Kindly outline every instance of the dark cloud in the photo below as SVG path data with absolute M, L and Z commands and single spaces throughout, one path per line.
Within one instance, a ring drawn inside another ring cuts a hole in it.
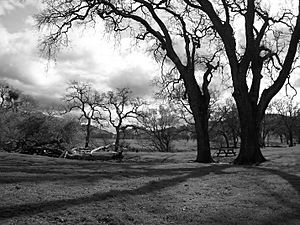
M 126 87 L 131 89 L 132 90 L 134 95 L 142 97 L 150 96 L 153 92 L 154 88 L 151 84 L 152 82 L 153 76 L 149 70 L 146 70 L 141 67 L 135 66 L 137 67 L 132 67 L 121 70 L 120 69 L 117 73 L 113 74 L 108 78 L 107 83 L 108 86 L 113 89 Z
M 16 80 L 27 85 L 34 84 L 34 81 L 30 75 L 29 77 L 28 70 L 29 62 L 27 61 L 26 56 L 22 58 L 21 58 L 19 54 L 5 54 L 0 56 L 0 79 L 9 79 Z

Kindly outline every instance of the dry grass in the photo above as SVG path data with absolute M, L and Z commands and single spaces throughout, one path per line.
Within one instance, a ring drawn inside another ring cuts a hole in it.
M 150 147 L 152 144 L 149 140 L 145 139 L 122 139 L 122 142 L 127 144 L 131 149 L 135 149 L 141 151 L 152 151 L 155 149 Z M 196 140 L 188 140 L 190 141 L 182 140 L 173 140 L 171 143 L 172 151 L 174 152 L 178 152 L 196 150 L 197 146 Z M 110 143 L 114 143 L 116 141 L 113 139 L 105 139 L 105 140 L 98 138 L 94 138 L 92 139 L 91 140 L 91 146 L 93 147 L 97 147 L 106 145 Z M 81 144 L 84 145 L 84 143 Z
M 95 161 L 82 161 L 50 158 L 46 157 L 0 153 L 0 224 L 108 224 L 112 225 L 131 224 L 247 224 L 300 224 L 300 171 L 299 167 L 300 155 L 300 146 L 292 148 L 268 148 L 264 150 L 264 154 L 270 161 L 258 166 L 248 167 L 238 166 L 222 163 L 206 165 L 191 162 L 195 156 L 195 152 L 163 153 L 127 153 L 123 163 Z

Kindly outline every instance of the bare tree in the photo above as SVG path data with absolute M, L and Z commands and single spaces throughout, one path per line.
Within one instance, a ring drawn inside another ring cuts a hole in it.
M 295 102 L 293 98 L 289 97 L 285 98 L 279 99 L 274 100 L 271 104 L 271 106 L 274 112 L 275 113 L 280 115 L 280 122 L 282 123 L 287 141 L 290 147 L 294 146 L 294 136 L 296 135 L 297 127 L 297 117 L 300 109 L 299 108 L 299 103 Z
M 69 85 L 67 89 L 66 96 L 65 94 L 64 100 L 67 104 L 67 111 L 77 111 L 80 113 L 79 120 L 82 122 L 86 122 L 85 126 L 86 130 L 85 143 L 85 148 L 89 147 L 91 128 L 92 122 L 100 123 L 102 119 L 101 112 L 99 111 L 99 107 L 101 104 L 101 96 L 97 91 L 92 88 L 91 84 L 84 82 L 72 81 Z
M 145 133 L 146 133 L 148 138 L 153 145 L 156 150 L 164 152 L 168 152 L 172 151 L 171 143 L 174 139 L 178 133 L 177 129 L 179 125 L 179 121 L 180 119 L 176 111 L 172 106 L 168 104 L 167 106 L 160 105 L 158 109 L 153 108 L 149 108 L 143 111 L 138 118 L 140 125 L 140 129 Z
M 228 98 L 229 99 L 226 99 L 225 103 L 219 104 L 215 107 L 214 115 L 214 119 L 211 126 L 212 128 L 211 130 L 213 135 L 221 135 L 225 140 L 226 146 L 229 147 L 232 142 L 233 147 L 237 149 L 238 140 L 240 133 L 240 126 L 238 118 L 238 114 L 237 109 L 232 99 Z
M 214 60 L 209 60 L 203 64 L 198 64 L 203 61 L 200 55 L 210 55 L 214 56 L 220 46 L 214 44 L 218 39 L 211 25 L 207 22 L 207 18 L 201 10 L 180 0 L 166 1 L 139 0 L 121 1 L 100 0 L 96 1 L 84 0 L 73 1 L 65 0 L 52 0 L 50 1 L 45 1 L 46 5 L 45 9 L 37 17 L 38 26 L 42 28 L 46 26 L 49 28 L 50 34 L 44 38 L 41 44 L 43 51 L 49 55 L 57 53 L 58 46 L 66 44 L 68 39 L 68 32 L 75 23 L 86 24 L 95 22 L 95 17 L 100 17 L 105 21 L 107 30 L 115 33 L 128 32 L 138 40 L 146 41 L 153 46 L 149 48 L 154 54 L 156 59 L 160 61 L 162 65 L 162 73 L 172 76 L 172 82 L 183 81 L 186 95 L 194 120 L 197 137 L 197 156 L 196 161 L 207 163 L 212 162 L 209 142 L 208 129 L 208 108 L 210 97 L 208 87 L 211 81 L 212 73 L 216 68 L 218 63 Z M 207 47 L 202 51 L 202 46 Z
M 105 93 L 101 96 L 103 100 L 101 104 L 101 108 L 104 112 L 103 116 L 105 118 L 109 125 L 113 127 L 116 133 L 115 144 L 115 151 L 119 151 L 120 141 L 120 136 L 121 132 L 123 132 L 128 128 L 133 127 L 136 122 L 136 119 L 139 113 L 139 108 L 145 103 L 141 99 L 133 96 L 131 90 L 127 88 L 119 88 L 114 91 L 109 91 Z

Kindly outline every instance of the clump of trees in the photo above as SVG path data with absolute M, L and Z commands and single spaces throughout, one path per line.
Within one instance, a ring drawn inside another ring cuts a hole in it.
M 191 114 L 187 105 L 183 106 L 186 102 L 173 97 L 165 101 L 156 98 L 157 107 L 153 104 L 148 104 L 140 98 L 133 95 L 132 91 L 126 87 L 102 93 L 96 90 L 91 84 L 86 82 L 71 81 L 62 100 L 65 107 L 49 108 L 42 107 L 31 97 L 22 93 L 4 82 L 0 82 L 1 105 L 0 110 L 0 146 L 1 150 L 53 156 L 60 156 L 69 149 L 83 145 L 85 149 L 90 149 L 92 130 L 98 130 L 97 138 L 108 134 L 112 130 L 114 141 L 114 151 L 121 152 L 122 139 L 127 130 L 130 132 L 137 131 L 137 135 L 149 141 L 147 146 L 157 151 L 172 152 L 172 142 L 196 132 L 192 125 Z M 293 146 L 295 142 L 299 142 L 300 112 L 299 105 L 294 98 L 283 98 L 272 101 L 264 118 L 260 132 L 260 144 L 264 148 L 266 139 L 271 136 L 277 136 L 283 141 L 285 139 L 288 146 Z M 217 98 L 209 104 L 210 116 L 208 123 L 210 139 L 213 144 L 224 145 L 237 148 L 241 143 L 241 129 L 238 117 L 238 110 L 232 99 L 217 102 Z
M 29 96 L 24 95 L 5 83 L 1 83 L 2 90 L 1 94 L 2 98 L 0 121 L 2 127 L 0 145 L 1 149 L 7 151 L 24 152 L 22 153 L 59 156 L 67 150 L 80 145 L 84 139 L 84 149 L 91 149 L 90 142 L 92 130 L 99 129 L 98 135 L 105 130 L 114 131 L 114 151 L 120 151 L 121 141 L 121 134 L 125 134 L 127 129 L 135 130 L 149 141 L 149 146 L 157 151 L 172 152 L 171 143 L 175 138 L 178 133 L 178 127 L 183 127 L 176 109 L 172 103 L 165 103 L 157 108 L 150 108 L 153 106 L 147 106 L 146 102 L 140 98 L 133 95 L 132 91 L 127 88 L 120 88 L 115 90 L 102 93 L 96 90 L 90 83 L 86 82 L 73 81 L 69 83 L 64 96 L 62 99 L 62 104 L 56 107 L 46 108 L 39 105 Z M 13 91 L 19 95 L 12 95 Z
M 0 147 L 2 150 L 20 152 L 34 154 L 53 155 L 58 155 L 66 148 L 74 143 L 77 138 L 79 128 L 77 121 L 60 117 L 45 114 L 32 97 L 23 94 L 6 83 L 1 81 L 0 86 L 1 103 L 0 112 L 0 123 L 1 127 L 0 136 Z
M 271 108 L 273 113 L 277 115 L 276 128 L 276 130 L 277 134 L 282 135 L 285 137 L 286 141 L 289 146 L 290 147 L 294 146 L 295 142 L 295 137 L 297 137 L 298 135 L 298 140 L 299 142 L 299 122 L 300 110 L 299 103 L 295 102 L 294 98 L 290 97 L 285 97 L 287 98 L 278 99 L 274 100 L 271 104 Z
M 68 112 L 75 111 L 79 116 L 79 122 L 85 126 L 85 148 L 89 147 L 91 134 L 91 130 L 94 126 L 101 128 L 113 129 L 115 133 L 115 143 L 114 141 L 115 151 L 118 151 L 120 146 L 120 135 L 127 129 L 134 126 L 135 121 L 139 113 L 139 110 L 144 103 L 145 102 L 138 97 L 133 96 L 132 91 L 127 88 L 118 88 L 113 91 L 109 91 L 102 93 L 93 88 L 91 84 L 87 82 L 72 81 L 67 88 L 65 97 L 63 102 L 67 103 L 66 108 Z

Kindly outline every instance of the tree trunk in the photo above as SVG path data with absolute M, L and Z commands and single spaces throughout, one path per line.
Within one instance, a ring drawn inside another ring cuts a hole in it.
M 117 152 L 119 148 L 120 136 L 120 129 L 118 128 L 116 128 L 116 132 L 115 147 L 115 151 Z
M 289 131 L 289 147 L 293 147 L 294 146 L 293 139 L 293 132 L 291 131 Z
M 224 137 L 226 145 L 226 147 L 230 147 L 229 141 L 227 136 L 226 133 L 223 133 L 222 136 Z
M 195 123 L 195 127 L 197 143 L 197 153 L 196 162 L 206 163 L 210 163 L 214 161 L 213 160 L 211 156 L 209 139 L 208 130 L 208 103 L 206 106 L 206 100 L 204 96 L 195 95 L 195 92 L 193 95 L 189 96 L 189 100 L 194 119 Z
M 283 144 L 283 138 L 282 134 L 279 135 L 280 139 L 280 143 Z
M 286 145 L 289 145 L 289 138 L 287 133 L 286 132 L 284 136 L 285 136 Z
M 90 129 L 91 121 L 92 120 L 88 119 L 86 127 L 86 133 L 85 144 L 85 148 L 88 148 L 89 144 L 90 136 Z
M 236 148 L 237 148 L 238 139 L 236 135 L 234 135 L 233 138 L 233 147 Z
M 235 164 L 257 164 L 266 161 L 264 157 L 261 152 L 260 145 L 260 132 L 261 120 L 258 119 L 257 113 L 257 109 L 250 104 L 250 103 L 245 101 L 245 99 L 241 100 L 242 99 L 236 99 L 237 105 L 239 109 L 239 115 L 241 130 L 241 142 L 240 151 L 238 157 L 234 161 Z M 262 118 L 262 116 L 259 117 Z
M 270 135 L 268 133 L 267 138 L 267 145 L 269 148 L 270 144 Z
M 199 112 L 198 111 L 197 115 L 194 115 L 195 122 L 195 126 L 197 141 L 197 153 L 196 162 L 206 163 L 210 163 L 214 161 L 213 160 L 211 156 L 209 140 L 208 129 L 208 121 L 204 118 L 201 116 L 198 115 L 203 113 Z
M 214 161 L 211 156 L 209 139 L 208 128 L 208 122 L 209 114 L 208 110 L 210 98 L 208 90 L 208 84 L 206 79 L 202 85 L 202 92 L 195 78 L 193 70 L 186 70 L 184 75 L 184 84 L 187 92 L 189 105 L 191 109 L 193 116 L 195 124 L 196 137 L 197 143 L 197 153 L 196 162 L 205 163 L 210 163 Z
M 260 135 L 260 147 L 264 148 L 265 146 L 266 148 L 265 140 L 265 136 L 264 135 Z
M 171 147 L 170 149 L 171 144 L 170 146 L 170 142 L 168 139 L 165 144 L 166 148 L 167 153 L 168 152 L 171 152 Z

